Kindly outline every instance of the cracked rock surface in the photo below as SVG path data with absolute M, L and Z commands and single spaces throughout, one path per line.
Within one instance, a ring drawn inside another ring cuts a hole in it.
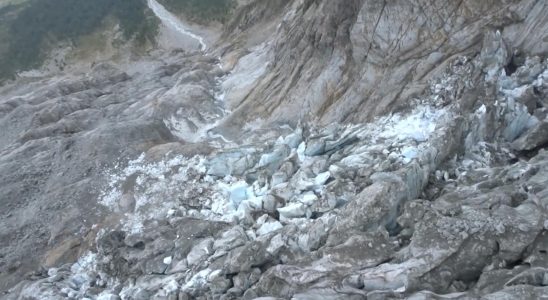
M 145 63 L 147 72 L 133 72 L 104 63 L 87 72 L 29 82 L 20 81 L 1 87 L 0 110 L 0 178 L 2 203 L 0 237 L 4 242 L 0 250 L 0 279 L 5 299 L 540 299 L 548 296 L 548 64 L 544 36 L 546 5 L 541 1 L 353 1 L 251 1 L 239 8 L 218 46 L 221 59 L 213 52 L 153 52 Z M 256 41 L 269 30 L 276 32 L 271 41 Z M 256 16 L 267 9 L 272 13 L 261 21 Z

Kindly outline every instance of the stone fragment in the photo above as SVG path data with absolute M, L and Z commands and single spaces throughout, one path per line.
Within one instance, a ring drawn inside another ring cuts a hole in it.
M 540 147 L 548 146 L 548 121 L 542 121 L 530 129 L 526 132 L 520 137 L 512 143 L 512 147 L 516 150 L 521 151 L 528 151 L 536 149 Z
M 189 267 L 193 267 L 207 259 L 207 258 L 213 254 L 213 247 L 214 241 L 211 237 L 200 242 L 195 245 L 187 256 L 187 263 Z

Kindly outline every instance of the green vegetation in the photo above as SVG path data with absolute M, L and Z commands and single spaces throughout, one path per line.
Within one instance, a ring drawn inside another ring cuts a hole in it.
M 236 4 L 235 0 L 158 0 L 172 12 L 183 15 L 191 21 L 201 24 L 207 23 L 213 21 L 217 21 L 223 23 L 227 21 Z
M 0 9 L 0 36 L 3 41 L 7 41 L 0 49 L 0 80 L 13 76 L 17 71 L 29 69 L 39 66 L 43 62 L 48 50 L 48 45 L 52 45 L 56 42 L 68 40 L 77 43 L 78 39 L 99 29 L 106 17 L 113 17 L 118 19 L 126 40 L 134 38 L 139 42 L 154 41 L 157 27 L 157 20 L 147 12 L 146 0 L 30 0 L 19 5 L 8 5 Z

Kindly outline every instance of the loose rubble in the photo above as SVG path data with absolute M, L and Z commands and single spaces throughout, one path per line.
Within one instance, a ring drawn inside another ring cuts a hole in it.
M 425 94 L 412 101 L 411 109 L 362 124 L 318 126 L 304 123 L 295 128 L 284 126 L 246 132 L 241 141 L 225 143 L 216 139 L 209 154 L 186 155 L 171 151 L 161 158 L 145 153 L 129 163 L 105 172 L 110 181 L 101 194 L 101 204 L 122 216 L 119 227 L 99 232 L 94 249 L 75 264 L 52 269 L 13 288 L 6 299 L 253 299 L 266 296 L 287 299 L 531 299 L 545 297 L 548 292 L 548 162 L 545 99 L 548 93 L 548 60 L 532 57 L 510 75 L 504 69 L 509 58 L 502 41 L 494 33 L 479 56 L 456 58 Z

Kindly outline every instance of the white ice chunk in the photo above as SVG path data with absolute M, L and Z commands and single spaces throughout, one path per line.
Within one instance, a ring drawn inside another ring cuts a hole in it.
M 322 185 L 324 185 L 331 176 L 331 174 L 328 170 L 327 172 L 321 173 L 316 176 L 315 180 L 315 184 L 319 186 Z
M 410 114 L 405 116 L 395 115 L 391 117 L 387 120 L 386 126 L 380 136 L 387 139 L 394 139 L 402 141 L 408 139 L 412 139 L 418 142 L 425 142 L 434 131 L 439 120 L 445 114 L 445 110 L 437 110 L 430 107 L 419 107 Z
M 401 154 L 403 157 L 403 161 L 404 163 L 408 163 L 412 161 L 414 159 L 418 157 L 419 153 L 417 148 L 415 147 L 405 147 L 401 150 Z
M 257 235 L 259 235 L 259 236 L 268 234 L 284 227 L 283 226 L 279 221 L 275 221 L 273 222 L 268 222 L 263 224 L 257 231 Z
M 233 204 L 234 208 L 237 208 L 240 204 L 244 200 L 248 199 L 248 194 L 247 192 L 249 187 L 247 183 L 243 181 L 239 181 L 234 184 L 230 186 L 228 186 L 229 198 L 231 203 Z
M 289 135 L 284 138 L 284 143 L 293 149 L 298 147 L 302 141 L 302 130 L 299 128 L 293 133 Z
M 304 204 L 300 203 L 291 203 L 285 207 L 277 209 L 280 214 L 281 215 L 286 218 L 296 218 L 305 216 L 306 212 L 306 207 Z
M 310 206 L 315 203 L 318 199 L 318 197 L 312 192 L 307 192 L 301 196 L 300 201 L 301 202 L 306 205 L 309 206 Z
M 297 153 L 298 157 L 301 162 L 305 160 L 306 158 L 305 152 L 306 148 L 306 144 L 305 142 L 301 142 L 298 147 L 297 149 Z

